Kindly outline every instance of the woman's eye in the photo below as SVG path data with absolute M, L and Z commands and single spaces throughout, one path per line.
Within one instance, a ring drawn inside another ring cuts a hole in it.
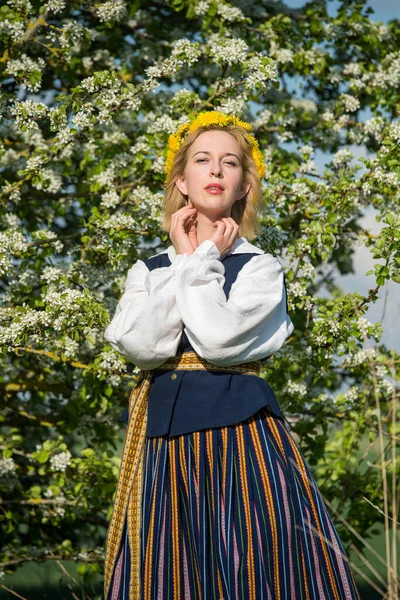
M 237 166 L 235 162 L 231 161 L 225 161 L 224 165 L 225 164 L 228 164 L 233 166 Z M 204 158 L 201 159 L 197 159 L 196 162 L 205 162 L 208 160 Z

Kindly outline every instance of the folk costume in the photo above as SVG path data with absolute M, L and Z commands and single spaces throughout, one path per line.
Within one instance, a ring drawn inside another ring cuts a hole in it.
M 174 246 L 147 259 L 137 261 L 129 271 L 125 290 L 105 334 L 112 347 L 131 359 L 141 372 L 124 417 L 127 429 L 116 496 L 107 537 L 105 573 L 105 600 L 222 600 L 353 600 L 359 597 L 345 552 L 313 477 L 288 429 L 270 385 L 260 376 L 260 361 L 277 352 L 294 329 L 288 313 L 283 269 L 275 257 L 240 237 L 224 258 L 211 240 L 204 240 L 191 255 L 177 255 Z

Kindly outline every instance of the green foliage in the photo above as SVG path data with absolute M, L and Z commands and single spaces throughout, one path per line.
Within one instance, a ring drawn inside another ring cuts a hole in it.
M 399 113 L 400 33 L 399 20 L 385 26 L 372 20 L 364 2 L 343 1 L 336 17 L 329 17 L 324 2 L 310 2 L 292 11 L 282 3 L 172 0 L 163 4 L 130 0 L 99 3 L 52 0 L 47 3 L 11 0 L 0 8 L 1 73 L 0 186 L 1 366 L 0 457 L 1 531 L 0 568 L 10 572 L 27 559 L 68 558 L 79 560 L 79 573 L 88 581 L 101 571 L 106 529 L 118 472 L 122 429 L 117 421 L 136 378 L 137 369 L 104 342 L 103 332 L 121 294 L 128 269 L 136 259 L 161 251 L 169 243 L 168 234 L 160 231 L 166 142 L 169 134 L 191 115 L 212 107 L 250 120 L 265 155 L 266 171 L 263 191 L 268 213 L 262 217 L 263 232 L 254 242 L 267 250 L 285 256 L 289 310 L 296 329 L 285 347 L 265 363 L 264 375 L 274 389 L 324 493 L 359 533 L 365 532 L 381 517 L 363 498 L 383 507 L 381 471 L 369 467 L 361 473 L 357 458 L 364 438 L 374 441 L 380 424 L 376 401 L 385 415 L 394 397 L 398 411 L 399 355 L 380 343 L 382 326 L 369 323 L 363 315 L 390 281 L 400 283 L 399 151 L 400 127 L 395 118 Z M 368 295 L 344 294 L 335 282 L 337 275 L 351 272 L 355 245 L 367 246 L 375 263 Z M 383 226 L 377 236 L 362 228 L 359 220 L 366 208 L 374 208 Z M 314 162 L 316 152 L 325 152 L 329 158 L 321 171 Z M 367 149 L 367 156 L 355 161 L 357 146 Z M 342 538 L 347 544 L 352 536 L 338 523 Z M 386 435 L 393 433 L 390 419 L 384 423 Z

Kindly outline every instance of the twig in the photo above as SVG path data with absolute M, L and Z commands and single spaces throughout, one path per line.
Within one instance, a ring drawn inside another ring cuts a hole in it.
M 18 593 L 7 587 L 2 584 L 0 584 L 0 587 L 14 595 L 22 600 L 28 600 L 28 599 L 18 594 Z
M 46 9 L 43 15 L 37 18 L 35 22 L 31 22 L 28 24 L 28 28 L 24 35 L 20 41 L 20 45 L 27 43 L 37 32 L 42 26 L 46 24 L 46 20 L 49 14 L 49 9 Z
M 358 540 L 362 542 L 371 553 L 383 563 L 383 565 L 387 566 L 387 562 L 383 558 L 350 524 L 335 508 L 327 499 L 327 498 L 323 496 L 324 501 L 332 511 L 338 519 L 340 519 L 347 528 L 355 535 Z
M 351 546 L 351 550 L 352 550 L 356 553 L 359 558 L 370 570 L 375 576 L 382 585 L 386 587 L 387 584 L 379 573 L 356 546 L 353 543 Z

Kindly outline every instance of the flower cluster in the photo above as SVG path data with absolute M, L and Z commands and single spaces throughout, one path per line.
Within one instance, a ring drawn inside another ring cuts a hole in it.
M 186 39 L 181 39 L 174 42 L 172 46 L 172 50 L 170 56 L 157 65 L 153 65 L 145 69 L 146 78 L 142 85 L 143 91 L 151 91 L 158 87 L 160 80 L 163 76 L 167 76 L 174 80 L 177 72 L 184 66 L 190 67 L 197 62 L 201 54 L 198 43 L 193 43 Z
M 79 348 L 79 343 L 75 340 L 71 339 L 68 335 L 66 335 L 56 341 L 56 347 L 60 349 L 65 356 L 69 358 L 75 358 L 78 352 Z
M 215 40 L 211 40 L 210 45 L 210 55 L 220 64 L 226 64 L 230 66 L 234 64 L 242 63 L 247 59 L 248 47 L 245 41 L 241 39 L 235 38 L 226 39 L 216 38 Z
M 38 123 L 36 121 L 45 117 L 49 111 L 45 104 L 31 100 L 27 100 L 16 103 L 10 113 L 15 117 L 15 123 L 17 127 L 23 131 L 27 130 L 28 131 L 35 129 L 39 129 Z
M 125 372 L 127 368 L 126 363 L 121 355 L 112 349 L 112 350 L 103 351 L 101 354 L 101 360 L 99 364 L 99 368 L 107 371 L 116 372 Z
M 159 192 L 154 193 L 146 186 L 139 186 L 132 191 L 131 198 L 141 209 L 146 216 L 158 223 L 161 224 L 162 218 L 162 214 L 163 194 Z
M 337 151 L 334 156 L 332 162 L 337 167 L 341 165 L 346 164 L 353 158 L 355 157 L 353 155 L 348 149 L 344 148 Z
M 51 470 L 56 471 L 65 472 L 66 468 L 71 465 L 71 461 L 72 455 L 68 450 L 60 453 L 56 454 L 50 458 L 50 462 Z
M 29 248 L 29 244 L 23 234 L 13 229 L 11 229 L 6 231 L 0 232 L 0 275 L 3 275 L 7 273 L 11 267 L 11 255 L 21 255 Z
M 360 108 L 360 101 L 355 97 L 348 94 L 342 94 L 339 98 L 346 113 L 347 112 L 354 112 Z
M 302 398 L 306 396 L 307 394 L 307 386 L 303 383 L 295 382 L 291 380 L 290 379 L 287 383 L 287 384 L 285 389 L 288 394 L 292 396 L 299 396 Z
M 124 0 L 110 0 L 97 6 L 96 13 L 97 16 L 101 22 L 107 22 L 114 21 L 119 22 L 125 17 L 127 13 L 127 9 L 126 4 Z
M 66 0 L 48 0 L 45 4 L 45 8 L 54 14 L 56 14 L 64 10 L 64 9 L 66 5 Z
M 11 458 L 0 457 L 0 477 L 4 477 L 12 475 L 14 475 L 16 471 L 16 465 L 15 461 Z
M 25 33 L 25 27 L 23 23 L 18 21 L 10 21 L 9 19 L 5 19 L 0 22 L 0 34 L 2 33 L 11 37 L 14 42 L 19 42 L 22 38 Z
M 9 75 L 13 75 L 17 79 L 30 91 L 35 92 L 41 90 L 41 76 L 46 64 L 44 60 L 40 56 L 35 60 L 31 59 L 27 54 L 22 53 L 20 58 L 9 60 L 7 64 L 7 70 Z

